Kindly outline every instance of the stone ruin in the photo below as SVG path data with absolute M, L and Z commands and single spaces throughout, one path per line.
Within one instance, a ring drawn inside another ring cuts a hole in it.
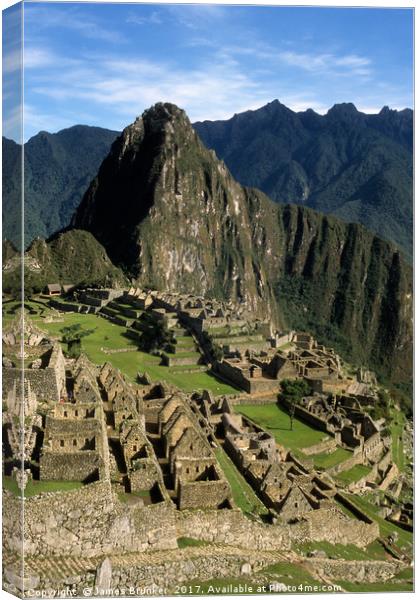
M 152 550 L 175 551 L 178 537 L 193 537 L 222 544 L 251 544 L 256 549 L 289 549 L 293 542 L 312 539 L 367 545 L 380 534 L 376 523 L 346 516 L 334 501 L 335 487 L 276 444 L 272 436 L 232 412 L 226 399 L 214 399 L 210 393 L 188 395 L 141 374 L 138 385 L 131 382 L 108 362 L 98 368 L 83 355 L 75 361 L 65 361 L 60 345 L 49 341 L 43 333 L 29 327 L 25 332 L 25 350 L 27 354 L 22 387 L 18 385 L 14 349 L 17 345 L 16 328 L 6 337 L 5 400 L 7 407 L 4 417 L 10 456 L 6 467 L 23 492 L 28 481 L 76 482 L 80 486 L 72 491 L 48 493 L 26 498 L 27 523 L 23 532 L 26 556 L 92 558 L 98 561 L 97 581 L 110 582 L 115 575 L 104 557 Z M 184 316 L 198 331 L 250 318 L 230 303 L 220 304 L 195 297 L 144 292 L 133 288 L 128 295 L 146 307 L 154 306 Z M 271 524 L 263 523 L 260 518 L 247 519 L 235 505 L 230 486 L 214 452 L 221 441 L 228 454 L 270 512 Z M 273 349 L 264 356 L 248 355 L 249 379 L 262 380 L 266 374 L 277 385 L 288 369 L 297 371 L 292 359 Z M 19 553 L 21 546 L 12 527 L 20 512 L 20 500 L 5 489 L 5 553 Z M 330 352 L 303 338 L 296 342 L 310 346 L 297 350 L 301 360 L 308 358 L 301 353 L 317 351 L 328 364 L 329 376 L 336 376 L 340 365 Z M 372 435 L 366 437 L 367 425 L 362 419 L 352 436 L 362 438 L 365 449 Z M 26 469 L 19 469 L 16 462 L 22 458 Z M 80 581 L 87 581 L 90 566 Z

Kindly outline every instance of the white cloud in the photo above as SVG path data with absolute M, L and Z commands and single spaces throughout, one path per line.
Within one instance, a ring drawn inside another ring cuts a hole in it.
M 20 70 L 22 65 L 22 52 L 20 48 L 16 48 L 18 49 L 11 50 L 3 54 L 2 69 L 4 74 L 8 75 L 15 72 Z
M 277 58 L 286 65 L 297 67 L 309 72 L 317 74 L 320 73 L 327 73 L 331 75 L 347 75 L 356 76 L 354 75 L 369 76 L 371 73 L 371 60 L 367 58 L 352 54 L 340 56 L 332 53 L 322 53 L 318 54 L 310 53 L 299 53 L 291 51 L 277 53 Z
M 152 104 L 158 101 L 171 101 L 186 109 L 192 120 L 225 118 L 230 116 L 236 111 L 259 105 L 272 99 L 270 91 L 244 72 L 238 63 L 228 57 L 223 61 L 208 62 L 204 61 L 193 70 L 174 64 L 148 60 L 113 59 L 105 57 L 99 62 L 96 57 L 90 56 L 82 63 L 61 70 L 61 58 L 57 56 L 53 59 L 58 68 L 49 70 L 44 74 L 40 72 L 30 78 L 31 93 L 63 102 L 81 100 L 105 107 L 111 107 L 112 111 L 131 118 Z
M 2 135 L 10 139 L 20 142 L 22 138 L 22 113 L 21 106 L 17 105 L 6 112 L 3 112 L 2 129 Z
M 161 15 L 158 11 L 152 11 L 151 15 L 142 17 L 132 12 L 127 18 L 125 22 L 139 25 L 143 25 L 147 24 L 158 25 L 162 24 L 163 22 Z
M 40 48 L 33 47 L 28 51 L 24 51 L 24 64 L 25 68 L 39 68 L 52 65 L 55 60 L 55 56 L 51 53 L 44 49 Z
M 72 30 L 84 37 L 113 43 L 118 42 L 123 42 L 124 39 L 119 32 L 114 29 L 110 29 L 100 23 L 81 14 L 72 5 L 68 6 L 64 12 L 64 7 L 56 8 L 29 4 L 25 9 L 25 22 L 37 23 L 37 31 L 50 28 L 59 29 L 67 29 Z
M 173 16 L 174 20 L 180 25 L 192 30 L 208 29 L 210 25 L 217 23 L 219 24 L 229 16 L 229 11 L 223 5 L 209 4 L 191 4 L 187 5 L 168 5 L 165 7 L 169 14 Z

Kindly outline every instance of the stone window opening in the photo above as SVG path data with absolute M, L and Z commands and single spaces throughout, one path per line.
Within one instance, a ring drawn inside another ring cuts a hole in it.
M 64 417 L 67 417 L 68 415 L 67 411 L 64 411 Z
M 75 410 L 75 415 L 77 418 L 78 414 L 78 410 Z
M 65 443 L 64 445 L 64 440 L 60 440 L 60 447 L 64 447 Z
M 75 438 L 73 441 L 73 446 L 76 446 L 77 445 L 77 441 Z

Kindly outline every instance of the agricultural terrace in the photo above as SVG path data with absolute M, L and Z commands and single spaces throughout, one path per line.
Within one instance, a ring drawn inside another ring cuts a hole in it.
M 219 447 L 215 451 L 216 457 L 230 485 L 235 503 L 244 513 L 256 513 L 260 515 L 268 514 L 268 510 L 257 496 L 252 488 L 247 482 L 223 449 Z
M 29 318 L 33 319 L 36 325 L 57 339 L 61 338 L 60 329 L 76 324 L 81 324 L 83 328 L 95 330 L 90 334 L 82 339 L 82 349 L 91 361 L 98 365 L 108 361 L 135 382 L 137 372 L 147 372 L 153 381 L 165 381 L 178 387 L 185 392 L 197 391 L 207 389 L 216 395 L 233 394 L 239 393 L 235 388 L 219 380 L 206 370 L 198 370 L 186 373 L 179 366 L 169 367 L 160 365 L 161 358 L 138 350 L 136 341 L 127 335 L 126 328 L 94 314 L 68 313 L 59 313 L 50 309 L 45 302 L 32 300 L 25 303 L 26 313 Z M 6 322 L 13 319 L 20 304 L 16 303 L 4 303 L 3 316 Z M 112 353 L 112 350 L 129 349 L 129 352 Z M 44 317 L 53 317 L 55 322 L 46 322 Z M 180 342 L 182 347 L 186 340 L 181 337 Z M 63 350 L 67 349 L 67 345 L 63 343 Z M 183 355 L 182 351 L 178 356 Z
M 402 412 L 395 409 L 390 409 L 391 417 L 390 428 L 392 439 L 392 450 L 393 460 L 396 464 L 402 473 L 406 467 L 406 463 L 404 454 L 403 435 L 404 425 L 406 421 L 405 415 Z
M 29 480 L 26 486 L 24 493 L 25 497 L 31 497 L 43 493 L 61 491 L 67 491 L 81 488 L 84 485 L 80 482 L 74 481 L 62 481 L 58 480 L 50 481 Z M 16 480 L 10 476 L 3 476 L 3 487 L 17 496 L 21 496 L 22 492 L 19 488 Z
M 324 432 L 315 429 L 306 424 L 295 417 L 293 421 L 293 430 L 290 429 L 290 418 L 288 413 L 281 407 L 277 404 L 263 404 L 265 405 L 246 404 L 236 405 L 234 408 L 235 411 L 247 417 L 255 423 L 273 435 L 277 443 L 293 451 L 298 451 L 302 448 L 309 447 L 319 443 L 329 435 Z
M 234 407 L 235 411 L 247 417 L 252 421 L 270 433 L 275 438 L 276 442 L 287 449 L 291 450 L 296 456 L 302 459 L 312 459 L 315 469 L 325 470 L 333 467 L 352 457 L 351 452 L 342 448 L 338 448 L 330 453 L 323 453 L 306 456 L 301 450 L 317 444 L 330 437 L 329 434 L 314 428 L 300 420 L 295 416 L 293 420 L 293 429 L 290 428 L 290 418 L 288 413 L 280 405 L 274 404 L 254 405 L 241 404 Z
M 413 550 L 412 546 L 413 542 L 413 533 L 404 529 L 393 523 L 384 519 L 378 515 L 379 507 L 372 503 L 368 495 L 343 494 L 366 515 L 379 524 L 381 537 L 386 538 L 392 534 L 397 534 L 397 541 L 395 542 L 398 547 L 409 555 L 412 555 Z

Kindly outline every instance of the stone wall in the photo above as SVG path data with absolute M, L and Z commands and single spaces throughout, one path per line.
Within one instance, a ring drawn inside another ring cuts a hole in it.
M 123 556 L 113 555 L 102 560 L 90 561 L 84 570 L 77 569 L 70 575 L 50 561 L 47 569 L 35 569 L 29 576 L 26 570 L 27 583 L 26 589 L 46 590 L 65 589 L 67 585 L 79 597 L 87 595 L 84 589 L 88 588 L 92 596 L 111 596 L 109 589 L 118 590 L 119 595 L 140 597 L 155 596 L 163 596 L 176 591 L 177 584 L 183 584 L 196 580 L 204 582 L 210 579 L 221 578 L 230 579 L 257 572 L 270 564 L 278 563 L 279 557 L 274 553 L 256 552 L 252 549 L 241 549 L 229 547 L 215 549 L 204 547 L 189 547 L 189 548 L 149 553 L 143 556 L 139 555 Z M 18 579 L 18 569 L 14 567 L 15 577 L 9 577 L 10 568 L 6 572 L 6 582 Z
M 355 515 L 359 519 L 369 524 L 373 522 L 371 518 L 367 515 L 357 506 L 348 498 L 339 492 L 335 496 L 337 501 L 338 501 Z
M 255 405 L 259 405 L 272 404 L 277 402 L 278 398 L 278 394 L 275 392 L 273 392 L 273 395 L 268 394 L 260 397 L 254 397 L 246 395 L 242 396 L 238 395 L 233 395 L 229 397 L 229 401 L 232 406 L 237 405 L 245 404 L 246 405 L 250 404 Z M 232 408 L 231 410 L 227 412 L 233 412 Z
M 210 507 L 215 508 L 230 498 L 231 495 L 230 486 L 224 478 L 223 480 L 211 481 L 185 482 L 180 482 L 179 487 L 179 508 L 182 510 L 188 508 L 205 508 Z
M 62 312 L 80 312 L 80 308 L 81 308 L 80 304 L 66 301 L 66 302 L 58 300 L 51 298 L 48 303 L 51 307 L 56 309 Z
M 73 491 L 49 493 L 44 493 L 25 499 L 24 548 L 26 555 L 65 555 L 90 557 L 127 551 L 143 551 L 155 549 L 168 549 L 176 547 L 175 509 L 165 502 L 148 506 L 132 506 L 120 503 L 112 491 L 109 482 L 96 482 Z M 22 542 L 16 531 L 16 524 L 20 519 L 22 500 L 8 491 L 3 491 L 3 539 L 6 550 L 22 553 Z
M 377 466 L 379 471 L 385 472 L 388 468 L 389 466 L 392 462 L 392 453 L 391 449 L 387 449 L 381 459 L 378 461 Z
M 194 364 L 198 364 L 199 357 L 180 357 L 175 354 L 166 354 L 166 353 L 162 355 L 163 363 L 164 364 L 169 367 L 176 366 L 182 366 Z
M 363 521 L 356 518 L 347 517 L 337 506 L 334 508 L 321 508 L 305 515 L 306 523 L 306 530 L 305 532 L 306 540 L 319 541 L 327 541 L 333 544 L 353 544 L 359 547 L 365 547 L 379 537 L 379 525 L 363 514 Z
M 53 370 L 48 368 L 44 369 L 25 369 L 24 376 L 25 380 L 30 382 L 31 389 L 36 395 L 38 401 L 57 401 L 60 399 L 59 392 L 60 390 L 57 386 L 57 380 Z M 14 382 L 21 379 L 22 373 L 20 369 L 12 368 L 8 369 L 3 369 L 3 395 L 7 396 L 8 391 L 13 389 Z
M 384 478 L 380 484 L 378 489 L 384 490 L 388 489 L 388 488 L 391 483 L 399 474 L 399 470 L 396 464 L 392 463 L 388 468 Z
M 258 550 L 283 549 L 290 548 L 292 541 L 296 543 L 303 543 L 309 540 L 320 541 L 326 541 L 332 543 L 353 544 L 359 547 L 364 547 L 379 537 L 379 526 L 374 522 L 368 519 L 361 521 L 349 517 L 336 507 L 332 506 L 328 508 L 315 510 L 305 515 L 305 519 L 293 525 L 268 525 L 248 519 L 238 510 L 223 509 L 216 511 L 184 511 L 176 513 L 177 532 L 179 537 L 192 537 L 206 541 L 223 543 L 245 547 L 252 547 Z
M 326 420 L 318 416 L 313 414 L 309 411 L 296 403 L 295 408 L 295 416 L 306 422 L 312 426 L 323 431 L 328 432 L 328 424 Z M 288 411 L 288 404 L 285 402 L 281 402 L 286 411 Z
M 337 581 L 342 581 L 371 583 L 385 581 L 393 577 L 401 568 L 401 564 L 394 561 L 377 561 L 373 560 L 365 561 L 354 561 L 326 559 L 313 559 L 307 561 L 305 566 L 307 566 L 320 577 L 325 577 Z
M 176 524 L 178 537 L 191 537 L 211 542 L 224 543 L 245 548 L 251 547 L 259 550 L 282 549 L 290 548 L 291 544 L 290 533 L 287 527 L 271 525 L 265 525 L 245 517 L 239 509 L 221 509 L 219 510 L 208 510 L 180 511 L 176 513 Z
M 24 370 L 24 379 L 30 382 L 31 389 L 36 395 L 38 401 L 48 401 L 52 400 L 59 401 L 61 393 L 65 387 L 65 366 L 64 357 L 59 343 L 55 343 L 51 351 L 50 355 L 47 359 L 48 362 L 46 368 L 33 369 L 29 368 Z M 16 380 L 21 380 L 22 373 L 20 368 L 8 368 L 3 370 L 3 397 L 6 397 L 10 390 L 13 390 L 14 384 Z
M 310 456 L 316 454 L 325 453 L 332 453 L 336 449 L 337 445 L 337 441 L 329 436 L 328 435 L 328 439 L 321 442 L 312 446 L 304 448 L 301 448 L 301 452 L 307 456 Z
M 98 452 L 90 450 L 77 451 L 70 453 L 56 452 L 48 450 L 44 450 L 40 463 L 40 476 L 41 480 L 52 480 L 77 481 L 81 482 L 97 473 L 98 478 L 103 479 L 105 475 L 104 461 Z
M 162 589 L 160 595 L 167 594 L 174 590 L 177 584 L 196 580 L 203 581 L 219 578 L 234 579 L 239 578 L 244 571 L 244 564 L 249 568 L 249 572 L 260 569 L 267 564 L 275 562 L 275 558 L 268 556 L 254 555 L 249 551 L 236 552 L 226 549 L 204 553 L 202 549 L 201 555 L 194 556 L 195 553 L 178 551 L 176 557 L 171 554 L 167 558 L 162 558 L 160 564 L 140 564 L 128 567 L 118 566 L 114 567 L 112 573 L 112 585 L 118 588 L 128 588 L 132 586 L 144 586 L 145 582 L 149 582 Z
M 61 346 L 58 342 L 54 344 L 47 369 L 48 370 L 53 370 L 58 392 L 59 393 L 65 389 L 66 376 L 65 373 L 65 361 Z

